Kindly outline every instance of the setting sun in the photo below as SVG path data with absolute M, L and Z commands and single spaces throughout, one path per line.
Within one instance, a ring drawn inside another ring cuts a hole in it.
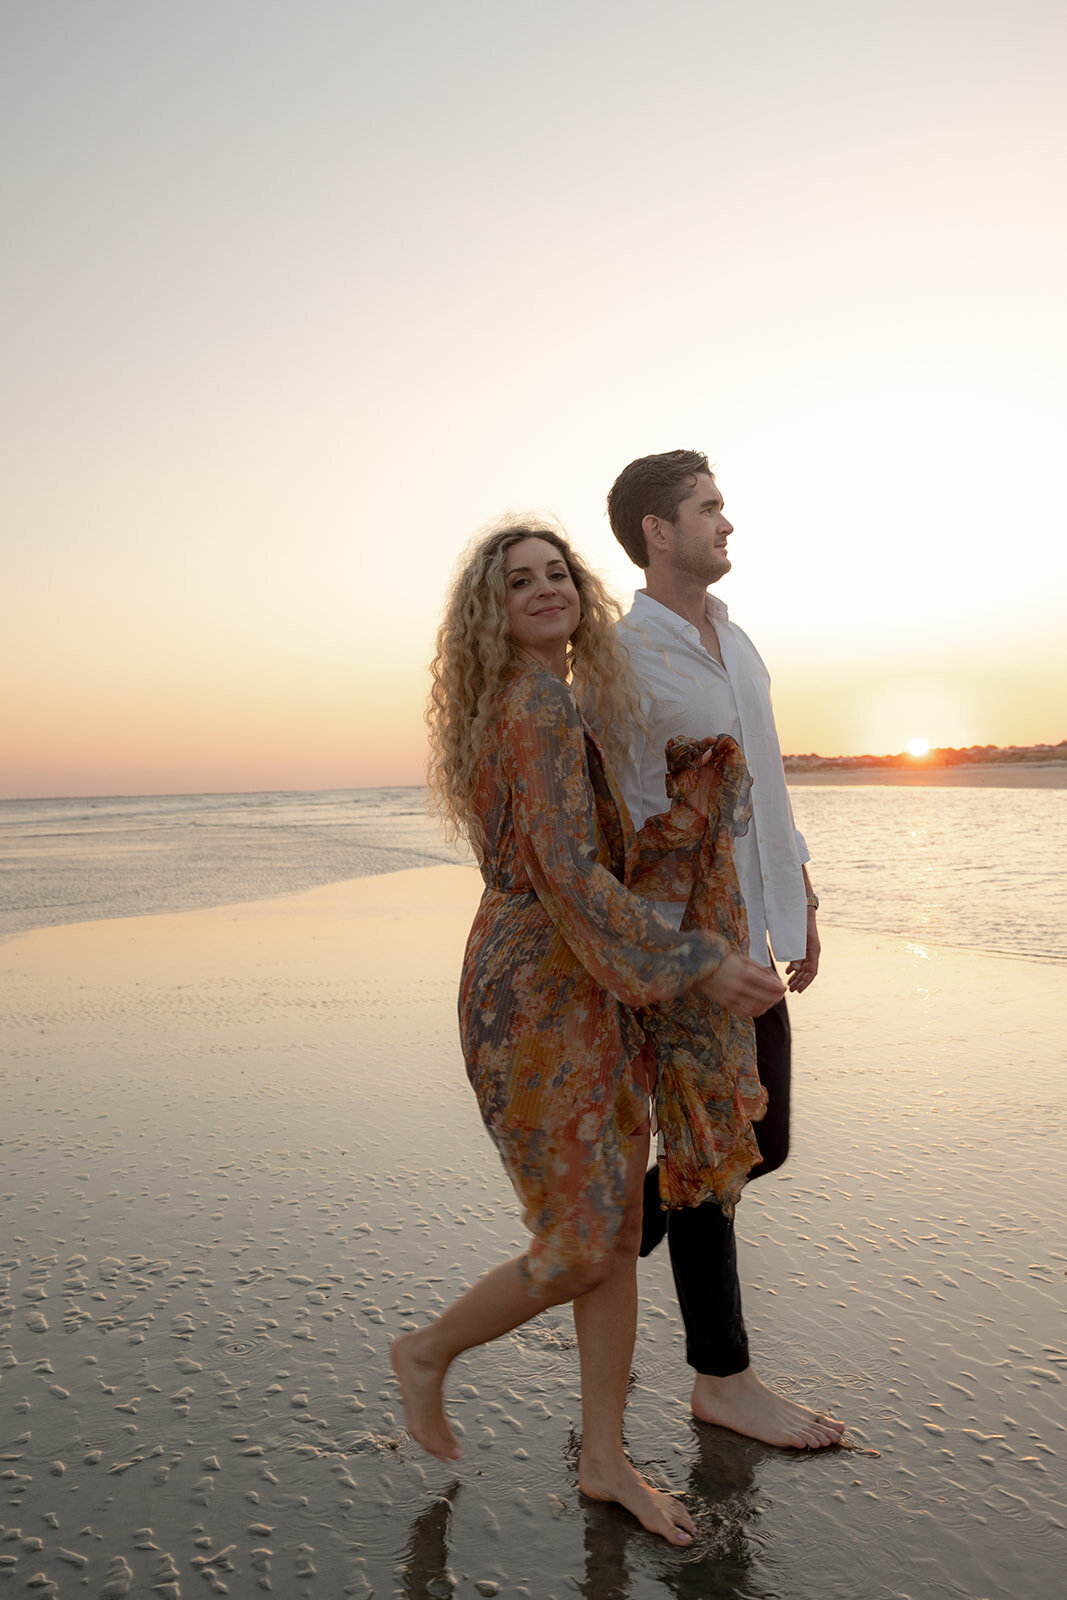
M 920 737 L 911 738 L 907 743 L 906 748 L 909 754 L 916 758 L 920 758 L 928 754 L 930 749 L 929 741 Z

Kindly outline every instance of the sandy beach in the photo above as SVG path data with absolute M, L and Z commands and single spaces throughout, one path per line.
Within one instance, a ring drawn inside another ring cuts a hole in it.
M 457 1365 L 450 1396 L 466 1459 L 452 1468 L 425 1457 L 403 1436 L 386 1346 L 521 1241 L 513 1200 L 466 1084 L 456 1040 L 455 991 L 465 932 L 481 886 L 473 869 L 439 865 L 232 907 L 38 930 L 0 945 L 0 1039 L 4 1110 L 0 1171 L 0 1571 L 12 1594 L 116 1596 L 484 1596 L 648 1600 L 737 1596 L 810 1600 L 1049 1600 L 1063 1582 L 1067 1432 L 1067 1084 L 1062 1067 L 1063 965 L 944 949 L 826 927 L 823 976 L 792 1008 L 796 1043 L 794 1151 L 788 1165 L 745 1195 L 738 1215 L 747 1320 L 760 1369 L 790 1392 L 848 1419 L 847 1446 L 812 1456 L 774 1450 L 693 1422 L 667 1254 L 646 1261 L 628 1433 L 633 1458 L 658 1481 L 686 1492 L 700 1534 L 688 1552 L 660 1546 L 615 1508 L 586 1504 L 576 1490 L 577 1363 L 569 1311 L 553 1312 Z
M 883 768 L 787 770 L 786 777 L 788 786 L 887 785 L 917 787 L 1060 788 L 1067 787 L 1067 762 L 1027 763 L 1019 762 L 964 765 L 946 767 Z

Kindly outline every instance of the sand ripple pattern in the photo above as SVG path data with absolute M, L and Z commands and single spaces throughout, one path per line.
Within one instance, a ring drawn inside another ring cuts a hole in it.
M 136 966 L 58 985 L 11 966 L 18 1003 L 0 1025 L 7 1054 L 0 1167 L 0 1573 L 11 1595 L 163 1596 L 522 1596 L 598 1600 L 773 1600 L 1045 1600 L 1059 1592 L 1064 1544 L 1066 1112 L 1048 971 L 991 961 L 977 972 L 831 938 L 825 987 L 798 1021 L 795 1155 L 742 1199 L 739 1225 L 748 1322 L 763 1372 L 798 1397 L 837 1408 L 850 1421 L 849 1448 L 806 1458 L 693 1424 L 668 1262 L 660 1253 L 646 1264 L 627 1437 L 636 1460 L 659 1482 L 686 1491 L 700 1534 L 689 1552 L 661 1549 L 614 1508 L 586 1505 L 575 1488 L 579 1381 L 570 1314 L 560 1310 L 456 1365 L 450 1399 L 466 1458 L 454 1468 L 427 1460 L 405 1438 L 386 1356 L 391 1334 L 420 1322 L 521 1239 L 510 1193 L 469 1096 L 455 1047 L 454 994 L 430 946 L 417 946 L 400 909 L 362 945 L 355 916 L 283 959 L 257 920 L 243 960 L 210 977 Z M 1016 1069 L 1027 1090 L 1002 1111 L 1006 984 L 1033 1022 Z

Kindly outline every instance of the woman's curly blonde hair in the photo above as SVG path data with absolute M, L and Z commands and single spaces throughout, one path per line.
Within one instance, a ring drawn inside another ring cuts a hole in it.
M 447 599 L 431 667 L 432 683 L 426 715 L 430 735 L 428 773 L 431 811 L 441 817 L 451 838 L 464 838 L 481 859 L 484 835 L 474 800 L 479 757 L 494 716 L 498 696 L 518 660 L 511 641 L 506 578 L 508 552 L 516 543 L 531 537 L 545 540 L 559 551 L 578 590 L 581 618 L 569 644 L 567 667 L 587 717 L 612 760 L 626 750 L 628 725 L 639 720 L 638 700 L 627 653 L 614 631 L 621 609 L 594 572 L 589 569 L 558 529 L 537 519 L 508 519 L 475 538 L 462 556 Z

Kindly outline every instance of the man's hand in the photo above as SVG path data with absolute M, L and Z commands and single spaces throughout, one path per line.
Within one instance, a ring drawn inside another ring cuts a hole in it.
M 746 956 L 731 954 L 724 958 L 713 974 L 695 986 L 698 991 L 724 1008 L 740 1016 L 754 1018 L 764 1013 L 784 996 L 785 989 L 773 970 L 758 964 Z
M 807 916 L 806 956 L 801 960 L 788 963 L 786 970 L 789 991 L 795 993 L 802 992 L 813 982 L 818 972 L 821 946 L 817 928 L 815 909 L 809 905 Z

